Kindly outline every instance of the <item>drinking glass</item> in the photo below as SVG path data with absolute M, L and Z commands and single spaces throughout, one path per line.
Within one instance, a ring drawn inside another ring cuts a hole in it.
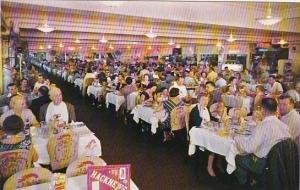
M 41 121 L 40 124 L 41 129 L 42 128 L 46 128 L 47 126 L 46 122 L 45 121 Z

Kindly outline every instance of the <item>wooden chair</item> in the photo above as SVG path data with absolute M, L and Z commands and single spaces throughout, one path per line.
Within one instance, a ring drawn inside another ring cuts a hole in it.
M 50 181 L 52 173 L 48 169 L 42 168 L 31 168 L 29 169 L 23 170 L 17 173 L 12 176 L 6 181 L 4 185 L 3 190 L 8 190 L 26 187 L 43 183 L 46 183 Z
M 24 149 L 17 149 L 19 150 L 14 150 L 2 152 L 0 154 L 0 178 L 2 181 L 5 180 L 14 174 L 20 171 L 31 167 L 31 159 L 29 151 Z
M 76 160 L 69 165 L 66 171 L 67 178 L 68 177 L 72 177 L 86 174 L 87 172 L 87 168 L 90 166 L 105 166 L 106 164 L 106 163 L 102 158 L 98 157 L 83 157 L 77 160 Z
M 50 159 L 50 163 L 52 171 L 60 169 L 67 167 L 70 163 L 77 159 L 78 153 L 78 143 L 79 139 L 78 135 L 75 134 L 70 131 L 66 131 L 68 132 L 63 132 L 53 136 L 49 139 L 48 144 L 48 151 Z

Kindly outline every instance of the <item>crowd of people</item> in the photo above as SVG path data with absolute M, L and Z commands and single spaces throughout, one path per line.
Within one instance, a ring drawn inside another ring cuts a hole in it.
M 157 63 L 151 60 L 145 63 L 137 61 L 126 63 L 111 61 L 103 61 L 91 62 L 80 60 L 71 60 L 67 63 L 43 62 L 40 68 L 49 68 L 56 71 L 57 75 L 71 83 L 79 79 L 85 80 L 88 75 L 92 75 L 93 80 L 87 86 L 101 87 L 103 92 L 96 94 L 90 94 L 93 100 L 91 104 L 102 108 L 106 93 L 112 92 L 119 96 L 124 96 L 126 102 L 132 92 L 138 92 L 135 105 L 139 105 L 153 108 L 155 112 L 165 110 L 167 117 L 160 123 L 159 128 L 162 132 L 162 142 L 175 141 L 182 147 L 182 155 L 187 155 L 188 137 L 188 131 L 193 127 L 200 127 L 204 123 L 211 121 L 226 123 L 231 119 L 236 121 L 249 115 L 258 124 L 248 139 L 237 136 L 233 139 L 240 153 L 236 159 L 237 167 L 236 174 L 240 183 L 245 184 L 248 178 L 248 173 L 254 165 L 261 162 L 253 162 L 253 158 L 263 161 L 273 146 L 282 141 L 291 138 L 298 146 L 298 153 L 300 153 L 300 116 L 298 110 L 300 103 L 300 81 L 292 80 L 267 71 L 267 61 L 265 57 L 253 72 L 245 68 L 243 71 L 232 71 L 226 67 L 222 70 L 208 63 L 201 62 L 197 65 L 165 63 Z M 0 116 L 0 124 L 4 132 L 0 145 L 0 150 L 5 151 L 6 138 L 10 138 L 11 134 L 7 128 L 11 125 L 10 120 L 18 118 L 22 119 L 21 125 L 39 127 L 39 120 L 48 122 L 51 118 L 59 116 L 65 123 L 77 120 L 72 104 L 62 101 L 62 93 L 59 88 L 54 86 L 41 74 L 33 74 L 33 67 L 29 65 L 27 78 L 11 83 L 7 86 L 8 92 L 1 101 L 1 107 L 6 105 L 11 108 Z M 210 176 L 216 176 L 213 167 L 215 154 L 211 152 L 208 157 L 207 170 Z M 39 97 L 29 104 L 26 100 L 29 94 L 35 94 Z M 125 102 L 124 107 L 126 118 L 130 120 L 131 110 L 127 109 Z M 14 135 L 19 135 L 20 130 L 15 130 Z M 234 99 L 234 104 L 230 104 L 230 99 Z

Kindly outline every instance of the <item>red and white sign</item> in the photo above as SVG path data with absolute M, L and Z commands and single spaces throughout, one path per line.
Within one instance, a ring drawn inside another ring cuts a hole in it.
M 88 190 L 130 190 L 130 183 L 131 175 L 130 170 L 130 166 L 129 164 L 127 165 L 118 165 L 96 166 L 92 166 L 88 168 L 87 173 L 87 184 Z

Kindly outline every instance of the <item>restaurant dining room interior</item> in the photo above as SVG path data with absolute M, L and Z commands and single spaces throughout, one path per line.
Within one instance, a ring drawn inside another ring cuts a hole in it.
M 183 0 L 171 1 L 147 1 L 19 0 L 1 0 L 0 91 L 0 189 L 49 190 L 71 190 L 126 189 L 155 190 L 258 189 L 299 190 L 300 136 L 300 1 L 189 1 Z

